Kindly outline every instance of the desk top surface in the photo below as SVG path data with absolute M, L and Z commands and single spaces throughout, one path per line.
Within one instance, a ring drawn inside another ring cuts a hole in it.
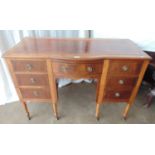
M 150 56 L 149 56 L 138 47 L 135 43 L 130 40 L 126 39 L 72 39 L 68 39 L 62 38 L 58 39 L 54 38 L 25 38 L 15 46 L 7 51 L 3 56 L 3 57 L 14 58 L 45 58 L 66 59 L 100 59 L 107 58 L 116 59 L 114 58 L 120 59 L 125 58 L 130 59 L 150 59 Z

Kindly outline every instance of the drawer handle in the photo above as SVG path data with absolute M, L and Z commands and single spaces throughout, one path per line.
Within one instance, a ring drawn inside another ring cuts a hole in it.
M 36 80 L 34 78 L 30 78 L 30 80 L 32 84 L 36 83 Z
M 128 71 L 128 66 L 124 65 L 122 68 L 123 71 Z
M 69 70 L 69 67 L 65 66 L 61 66 L 61 71 L 66 72 Z
M 120 80 L 117 82 L 121 85 L 125 84 L 124 83 L 124 80 Z
M 115 95 L 116 97 L 120 97 L 120 93 L 116 92 L 118 93 L 115 93 Z
M 33 95 L 37 97 L 38 96 L 39 96 L 38 92 L 37 91 L 33 91 Z
M 26 69 L 30 71 L 31 69 L 32 71 L 32 65 L 30 64 L 26 64 Z
M 87 68 L 88 73 L 89 72 L 93 72 L 93 68 L 89 66 Z

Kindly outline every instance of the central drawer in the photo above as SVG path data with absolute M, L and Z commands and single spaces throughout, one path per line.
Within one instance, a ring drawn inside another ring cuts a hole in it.
M 69 77 L 86 77 L 90 78 L 100 74 L 102 73 L 102 62 L 100 61 L 90 61 L 82 63 L 78 63 L 74 62 L 72 63 L 65 61 L 67 62 L 53 62 L 52 64 L 53 72 L 56 76 Z

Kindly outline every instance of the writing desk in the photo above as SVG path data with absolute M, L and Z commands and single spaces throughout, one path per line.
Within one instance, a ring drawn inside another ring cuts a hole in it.
M 59 78 L 66 78 L 75 79 L 86 78 L 97 79 L 96 96 L 96 118 L 99 119 L 99 109 L 101 104 L 107 101 L 115 103 L 119 102 L 123 102 L 127 103 L 123 116 L 125 119 L 131 106 L 134 101 L 146 69 L 151 58 L 131 41 L 126 39 L 68 39 L 60 38 L 62 39 L 42 38 L 26 38 L 6 52 L 3 56 L 5 59 L 7 64 L 20 100 L 26 110 L 28 118 L 30 119 L 30 115 L 27 106 L 26 102 L 42 102 L 51 101 L 56 118 L 58 119 L 58 112 L 57 108 L 58 96 L 56 80 Z

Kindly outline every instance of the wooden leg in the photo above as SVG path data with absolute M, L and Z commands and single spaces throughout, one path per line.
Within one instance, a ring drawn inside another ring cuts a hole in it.
M 96 103 L 98 100 L 99 92 L 100 80 L 101 79 L 98 79 L 96 85 Z
M 131 103 L 128 103 L 123 114 L 124 121 L 125 119 L 126 121 L 127 115 L 131 106 Z
M 56 112 L 55 105 L 52 103 L 53 111 L 55 115 Z
M 96 102 L 98 102 L 99 92 L 100 79 L 98 79 L 96 89 Z M 99 120 L 100 119 L 99 115 L 99 111 L 100 105 L 99 103 L 96 103 L 96 119 Z
M 55 116 L 57 120 L 59 120 L 58 111 L 58 100 L 57 91 L 55 91 L 54 93 L 53 91 L 53 95 L 55 92 L 54 98 L 52 98 L 52 102 L 53 110 Z
M 102 69 L 102 74 L 100 78 L 98 80 L 97 86 L 97 90 L 96 97 L 97 95 L 96 100 L 96 117 L 98 121 L 100 117 L 99 115 L 99 112 L 100 104 L 103 103 L 104 96 L 105 94 L 105 90 L 107 78 L 108 71 L 110 62 L 109 60 L 104 60 L 104 64 L 103 65 L 104 67 Z
M 52 65 L 51 60 L 48 60 L 47 63 L 48 74 L 50 86 L 51 92 L 51 97 L 53 109 L 55 115 L 57 120 L 59 119 L 58 114 L 57 106 L 58 98 L 57 89 L 58 91 L 57 87 L 56 78 L 54 76 Z
M 55 116 L 58 121 L 59 119 L 57 107 L 57 103 L 51 105 L 53 105 L 53 111 Z
M 99 112 L 100 104 L 96 104 L 96 119 L 99 120 L 100 119 Z
M 28 110 L 28 108 L 26 103 L 27 102 L 21 101 L 24 107 L 27 114 L 28 119 L 30 120 L 31 119 L 30 114 Z
M 133 103 L 138 92 L 140 86 L 145 72 L 149 63 L 149 60 L 145 60 L 143 63 L 143 65 L 142 65 L 140 73 L 136 84 L 132 92 L 129 100 L 127 105 L 123 114 L 124 119 L 128 118 L 127 117 L 128 112 L 130 108 Z

